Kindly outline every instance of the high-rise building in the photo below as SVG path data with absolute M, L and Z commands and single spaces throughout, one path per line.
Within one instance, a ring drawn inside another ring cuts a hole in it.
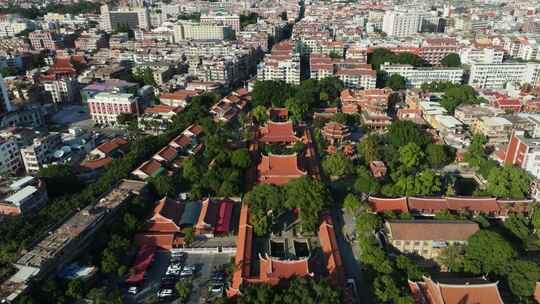
M 103 5 L 100 10 L 101 14 L 100 27 L 105 31 L 110 32 L 128 29 L 143 29 L 148 30 L 150 27 L 150 21 L 148 9 L 144 7 L 123 7 L 116 10 L 110 10 L 109 5 Z
M 388 10 L 390 11 L 386 11 L 383 20 L 383 30 L 388 36 L 403 37 L 407 37 L 412 36 L 420 31 L 422 23 L 422 16 L 418 12 L 397 10 L 393 11 Z
M 5 83 L 5 82 L 1 74 L 0 75 L 0 114 L 10 112 L 14 110 L 13 106 L 11 103 Z

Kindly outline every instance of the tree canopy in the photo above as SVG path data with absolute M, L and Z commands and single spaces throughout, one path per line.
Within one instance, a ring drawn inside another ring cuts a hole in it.
M 464 270 L 477 274 L 488 274 L 493 273 L 499 275 L 505 273 L 507 266 L 517 254 L 517 253 L 510 243 L 499 234 L 495 232 L 486 230 L 480 230 L 469 238 L 465 254 Z
M 502 166 L 491 169 L 487 179 L 488 181 L 487 191 L 492 195 L 496 197 L 506 198 L 521 199 L 525 198 L 529 191 L 530 184 L 532 180 L 528 173 L 524 170 L 518 167 L 509 165 Z
M 322 163 L 322 166 L 324 173 L 330 176 L 340 177 L 348 175 L 352 173 L 353 169 L 353 164 L 351 160 L 346 157 L 343 153 L 339 152 L 337 153 L 331 154 L 325 157 Z
M 387 79 L 386 83 L 386 87 L 388 87 L 395 91 L 397 91 L 406 89 L 406 79 L 402 76 L 398 74 L 393 74 Z
M 440 61 L 441 65 L 448 67 L 461 67 L 461 62 L 460 57 L 458 54 L 454 53 L 451 53 L 447 55 Z

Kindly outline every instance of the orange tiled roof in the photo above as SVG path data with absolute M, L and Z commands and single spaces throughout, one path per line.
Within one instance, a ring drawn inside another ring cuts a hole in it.
M 258 174 L 259 182 L 280 185 L 287 183 L 291 179 L 307 175 L 307 173 L 298 168 L 298 158 L 296 154 L 290 155 L 262 155 L 262 159 L 257 168 Z
M 128 144 L 127 140 L 124 140 L 126 139 L 119 137 L 117 137 L 104 143 L 98 146 L 96 149 L 106 154 L 107 154 L 119 148 L 124 145 Z
M 295 136 L 292 121 L 282 122 L 275 122 L 269 121 L 265 127 L 261 128 L 262 137 L 261 140 L 263 142 L 267 142 L 271 143 L 276 142 L 293 142 L 299 140 L 299 138 Z

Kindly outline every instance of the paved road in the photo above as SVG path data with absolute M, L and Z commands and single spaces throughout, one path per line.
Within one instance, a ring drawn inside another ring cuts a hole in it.
M 355 218 L 341 210 L 333 210 L 334 223 L 337 240 L 341 255 L 345 268 L 347 278 L 354 278 L 358 289 L 357 292 L 360 298 L 357 302 L 362 304 L 371 303 L 370 284 L 362 274 L 361 264 L 357 258 L 359 254 L 357 244 L 346 239 L 343 233 L 345 233 L 352 237 L 355 231 Z

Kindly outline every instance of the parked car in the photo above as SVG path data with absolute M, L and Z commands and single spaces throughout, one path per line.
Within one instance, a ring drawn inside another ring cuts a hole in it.
M 131 294 L 136 295 L 138 292 L 138 287 L 136 286 L 132 286 L 128 288 L 128 293 Z
M 212 294 L 218 297 L 222 297 L 224 292 L 224 284 L 222 283 L 215 283 L 211 285 L 209 289 Z
M 180 273 L 180 275 L 181 277 L 192 276 L 194 275 L 196 269 L 195 266 L 189 265 L 191 266 L 184 266 L 184 267 Z

